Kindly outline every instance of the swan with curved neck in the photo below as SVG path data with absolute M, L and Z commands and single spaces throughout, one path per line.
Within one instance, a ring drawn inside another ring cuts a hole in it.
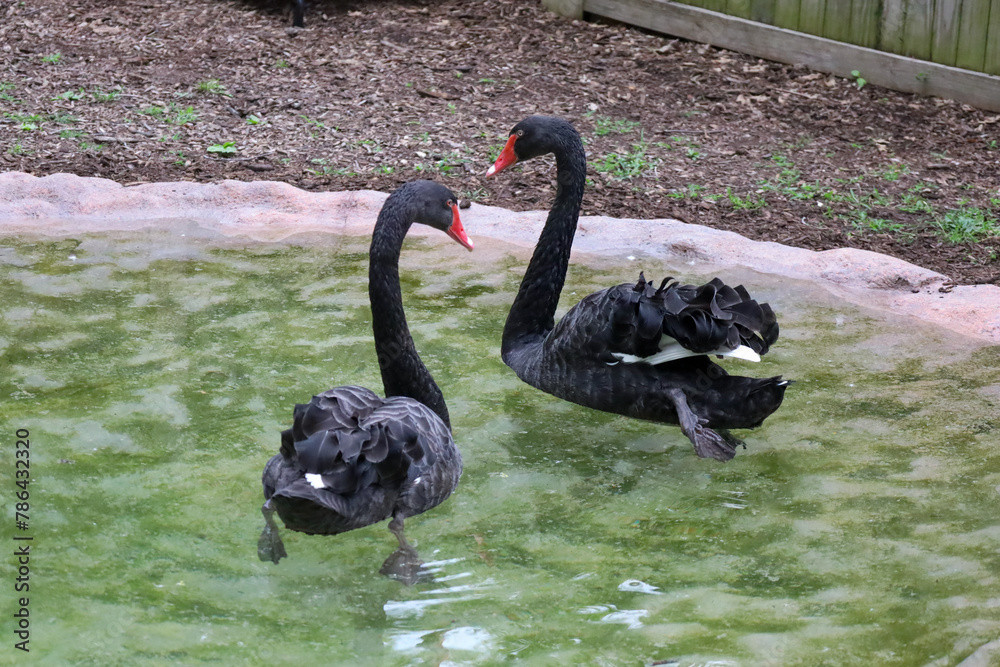
M 389 527 L 399 540 L 400 552 L 416 554 L 404 539 L 403 520 L 432 508 L 444 501 L 456 487 L 462 470 L 462 458 L 452 438 L 449 416 L 442 393 L 417 353 L 403 311 L 398 265 L 403 240 L 414 221 L 440 229 L 471 251 L 473 247 L 461 224 L 455 195 L 445 187 L 430 181 L 415 181 L 403 185 L 386 199 L 374 228 L 370 249 L 369 288 L 375 345 L 386 398 L 360 386 L 339 386 L 313 397 L 310 403 L 295 405 L 292 428 L 282 432 L 280 452 L 269 460 L 262 475 L 265 503 L 262 509 L 267 524 L 258 544 L 259 558 L 277 563 L 286 554 L 272 515 L 276 510 L 287 528 L 309 534 L 333 535 L 370 525 L 392 516 Z
M 762 379 L 731 376 L 709 356 L 758 360 L 778 338 L 778 326 L 771 308 L 752 299 L 742 286 L 731 288 L 717 278 L 702 286 L 682 285 L 667 277 L 658 288 L 640 275 L 638 282 L 618 285 L 585 297 L 556 324 L 554 318 L 565 278 L 582 202 L 586 177 L 586 157 L 580 135 L 566 120 L 532 115 L 516 125 L 487 176 L 493 176 L 514 164 L 550 153 L 556 157 L 557 192 L 546 222 L 507 319 L 502 338 L 502 359 L 527 383 L 552 395 L 595 409 L 653 421 L 679 425 L 699 456 L 729 461 L 741 443 L 727 429 L 756 427 L 780 406 L 788 382 L 778 377 Z

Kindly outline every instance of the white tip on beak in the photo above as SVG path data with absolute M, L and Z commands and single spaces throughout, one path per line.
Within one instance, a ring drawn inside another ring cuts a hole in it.
M 486 174 L 487 177 L 492 176 L 496 171 L 495 165 L 491 165 Z

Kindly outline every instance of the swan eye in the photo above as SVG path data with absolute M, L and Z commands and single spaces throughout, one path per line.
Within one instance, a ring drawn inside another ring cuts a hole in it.
M 450 209 L 451 208 L 454 206 L 454 201 L 450 199 L 446 202 L 446 207 Z
M 517 129 L 516 135 L 519 137 L 523 137 L 524 133 L 524 131 L 523 129 L 519 129 L 518 131 Z

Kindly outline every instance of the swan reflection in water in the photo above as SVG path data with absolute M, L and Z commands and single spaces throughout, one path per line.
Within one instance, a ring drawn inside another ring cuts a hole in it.
M 267 462 L 262 478 L 265 501 L 262 511 L 266 524 L 258 542 L 258 557 L 276 563 L 287 555 L 273 516 L 276 511 L 288 529 L 313 535 L 334 535 L 371 525 L 391 517 L 389 526 L 400 546 L 383 564 L 382 573 L 410 584 L 422 579 L 422 565 L 415 549 L 405 540 L 403 520 L 428 510 L 446 500 L 458 485 L 463 460 L 452 438 L 449 416 L 443 395 L 416 351 L 403 311 L 398 265 L 403 240 L 414 221 L 440 229 L 471 251 L 473 247 L 460 222 L 457 197 L 447 188 L 431 181 L 413 181 L 398 188 L 384 203 L 373 232 L 370 251 L 369 288 L 375 346 L 386 398 L 360 386 L 340 386 L 314 396 L 309 403 L 295 405 L 292 428 L 282 432 L 280 451 Z

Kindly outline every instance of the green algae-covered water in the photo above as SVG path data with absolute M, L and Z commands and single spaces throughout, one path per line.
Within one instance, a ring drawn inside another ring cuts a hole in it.
M 707 665 L 954 665 L 1000 635 L 1000 348 L 982 348 L 907 320 L 895 322 L 838 302 L 807 286 L 758 275 L 722 274 L 726 280 L 743 280 L 779 313 L 783 337 L 761 365 L 729 366 L 756 375 L 782 374 L 795 380 L 780 411 L 754 432 L 740 432 L 749 445 L 729 464 L 697 459 L 679 429 L 623 419 L 564 403 L 521 384 L 499 359 L 500 329 L 524 266 L 519 258 L 492 259 L 412 238 L 403 250 L 403 293 L 417 346 L 445 393 L 466 467 L 459 489 L 445 505 L 407 521 L 407 532 L 436 578 L 408 588 L 377 573 L 396 543 L 383 524 L 332 538 L 282 532 L 290 556 L 278 566 L 257 560 L 256 541 L 262 527 L 260 475 L 297 403 L 335 384 L 362 384 L 381 392 L 367 306 L 367 240 L 302 237 L 278 245 L 211 239 L 193 225 L 114 236 L 90 235 L 73 240 L 6 239 L 0 252 L 0 342 L 5 556 L 0 563 L 3 586 L 10 591 L 17 576 L 13 536 L 31 536 L 30 655 L 15 650 L 15 598 L 5 594 L 0 662 L 60 665 Z M 638 274 L 708 278 L 649 260 L 571 268 L 563 304 Z M 30 520 L 26 531 L 14 528 L 15 432 L 30 430 Z

